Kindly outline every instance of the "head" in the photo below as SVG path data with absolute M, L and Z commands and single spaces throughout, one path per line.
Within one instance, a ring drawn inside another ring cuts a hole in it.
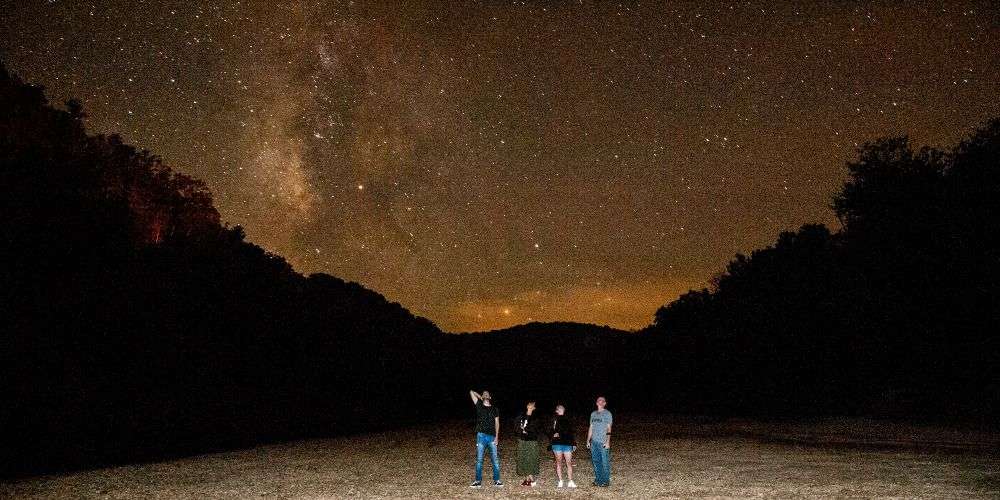
M 484 390 L 481 395 L 482 400 L 483 399 L 484 403 L 488 403 L 491 402 L 491 395 L 489 391 L 485 390 Z
M 536 402 L 531 400 L 530 400 L 526 402 L 526 409 L 529 413 L 534 411 L 536 407 Z
M 603 396 L 599 396 L 596 400 L 596 405 L 599 410 L 603 410 L 606 407 L 607 403 L 606 398 Z
M 561 404 L 557 404 L 555 408 L 555 413 L 558 415 L 564 415 L 565 411 L 565 406 Z

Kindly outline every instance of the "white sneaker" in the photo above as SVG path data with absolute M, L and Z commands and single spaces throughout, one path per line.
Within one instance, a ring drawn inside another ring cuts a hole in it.
M 575 488 L 577 487 L 573 480 L 569 480 L 569 481 L 567 485 L 568 488 Z
M 555 487 L 560 488 L 561 488 L 565 485 L 564 484 L 563 480 L 559 480 L 557 486 Z
M 530 487 L 535 487 L 537 484 L 537 480 L 534 480 L 530 482 Z

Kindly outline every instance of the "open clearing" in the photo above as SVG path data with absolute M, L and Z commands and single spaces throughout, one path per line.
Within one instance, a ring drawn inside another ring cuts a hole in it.
M 1000 433 L 956 430 L 855 420 L 828 420 L 804 424 L 774 424 L 731 421 L 714 423 L 680 419 L 666 421 L 616 414 L 612 488 L 600 489 L 590 486 L 593 476 L 588 452 L 582 445 L 574 455 L 576 490 L 557 490 L 554 486 L 554 466 L 550 454 L 543 454 L 541 484 L 533 489 L 521 487 L 514 475 L 514 443 L 508 434 L 500 444 L 504 489 L 485 486 L 480 491 L 467 488 L 473 474 L 474 444 L 470 422 L 459 422 L 357 436 L 295 442 L 148 464 L 141 464 L 26 479 L 0 485 L 0 497 L 49 498 L 453 498 L 657 498 L 724 497 L 829 498 L 833 497 L 960 498 L 1000 498 Z M 489 480 L 488 459 L 483 474 Z M 577 432 L 586 436 L 582 423 Z

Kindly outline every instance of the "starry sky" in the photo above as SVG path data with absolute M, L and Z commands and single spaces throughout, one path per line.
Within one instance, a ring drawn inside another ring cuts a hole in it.
M 245 226 L 249 240 L 285 257 L 301 273 L 324 272 L 362 283 L 449 331 L 484 330 L 531 321 L 575 320 L 632 329 L 649 324 L 656 309 L 692 287 L 700 288 L 734 256 L 773 243 L 778 232 L 816 221 L 839 227 L 828 206 L 860 144 L 881 136 L 907 134 L 918 144 L 947 146 L 1000 112 L 1000 12 L 989 2 L 916 2 L 917 8 L 898 2 L 731 2 L 565 2 L 107 1 L 18 0 L 0 8 L 0 58 L 25 80 L 47 87 L 51 100 L 82 99 L 92 132 L 120 133 L 128 142 L 156 153 L 176 169 L 207 181 L 225 222 Z

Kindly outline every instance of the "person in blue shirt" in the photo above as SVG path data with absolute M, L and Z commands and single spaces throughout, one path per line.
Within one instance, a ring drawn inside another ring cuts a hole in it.
M 611 412 L 606 409 L 607 402 L 605 397 L 599 396 L 596 401 L 597 410 L 593 411 L 590 416 L 590 425 L 587 438 L 587 446 L 591 451 L 591 455 L 595 477 L 594 485 L 601 487 L 610 487 L 611 464 L 610 449 L 611 444 L 612 416 Z

